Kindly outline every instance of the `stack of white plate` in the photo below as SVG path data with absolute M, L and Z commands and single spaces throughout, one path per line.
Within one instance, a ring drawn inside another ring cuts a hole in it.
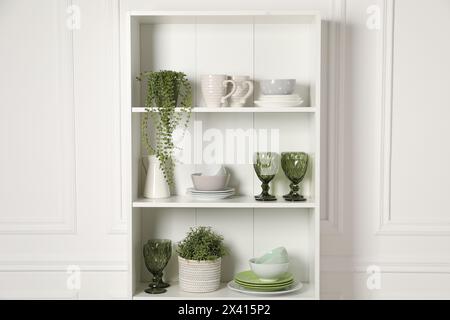
M 303 103 L 303 99 L 297 94 L 291 94 L 289 95 L 262 95 L 260 99 L 261 100 L 254 101 L 255 105 L 259 106 L 260 107 L 295 107 L 299 106 Z
M 233 188 L 225 188 L 224 190 L 210 191 L 205 191 L 197 190 L 193 188 L 188 188 L 187 191 L 188 195 L 198 200 L 218 200 L 227 198 L 235 194 L 235 189 Z

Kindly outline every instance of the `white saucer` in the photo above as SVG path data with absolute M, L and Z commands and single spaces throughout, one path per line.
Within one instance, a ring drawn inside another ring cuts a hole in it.
M 187 190 L 187 194 L 197 200 L 205 200 L 203 201 L 218 200 L 225 199 L 235 194 L 235 189 L 233 188 L 229 188 L 224 190 L 212 191 L 203 191 L 197 190 L 193 188 L 188 188 Z
M 273 100 L 280 101 L 291 101 L 302 100 L 302 99 L 299 95 L 295 94 L 291 94 L 293 95 L 261 95 L 259 100 L 266 101 L 275 101 Z
M 190 195 L 193 199 L 207 201 L 216 200 L 220 200 L 228 198 L 234 195 L 234 193 L 229 193 L 231 194 L 224 194 L 206 195 L 200 195 L 190 194 Z
M 188 193 L 195 194 L 217 194 L 230 193 L 234 193 L 235 189 L 233 188 L 229 188 L 222 190 L 211 191 L 207 191 L 197 190 L 193 188 L 188 188 L 187 191 Z
M 289 101 L 266 101 L 258 100 L 253 102 L 258 106 L 261 107 L 293 107 L 300 106 L 303 102 L 303 100 Z
M 196 200 L 205 201 L 221 200 L 226 199 L 234 195 L 232 194 L 230 195 L 219 195 L 212 197 L 197 196 L 191 195 L 192 198 Z

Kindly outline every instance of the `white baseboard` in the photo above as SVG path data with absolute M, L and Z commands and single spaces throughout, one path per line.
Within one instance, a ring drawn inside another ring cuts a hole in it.
M 438 273 L 450 274 L 450 261 L 438 258 L 428 259 L 413 257 L 391 257 L 369 258 L 356 257 L 352 256 L 338 255 L 334 256 L 330 255 L 321 256 L 321 272 L 343 272 L 366 273 L 369 266 L 379 266 L 381 273 L 429 273 L 433 274 Z
M 81 271 L 98 272 L 127 271 L 128 267 L 126 262 L 118 261 L 69 261 L 60 262 L 56 261 L 0 261 L 0 272 L 67 272 L 69 266 L 78 266 Z
M 120 271 L 81 271 L 79 285 L 74 288 L 70 278 L 73 274 L 57 271 L 34 271 L 36 272 L 23 271 L 15 272 L 9 271 L 0 272 L 0 299 L 53 299 L 127 299 L 127 288 L 128 272 Z
M 321 299 L 450 299 L 450 262 L 438 258 L 426 260 L 415 257 L 387 257 L 372 259 L 348 256 L 321 256 Z M 368 266 L 379 266 L 379 288 L 368 288 L 367 283 L 371 275 L 367 271 Z

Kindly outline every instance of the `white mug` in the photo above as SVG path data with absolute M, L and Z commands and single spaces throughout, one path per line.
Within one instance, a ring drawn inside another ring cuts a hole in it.
M 236 89 L 235 93 L 231 96 L 230 101 L 230 106 L 233 107 L 243 107 L 245 104 L 248 98 L 252 95 L 253 91 L 253 84 L 249 76 L 239 76 L 235 75 L 230 78 L 236 83 Z
M 235 93 L 236 89 L 236 83 L 232 80 L 228 80 L 227 75 L 215 75 L 212 74 L 208 75 L 201 75 L 201 87 L 203 96 L 207 107 L 222 107 L 226 103 L 227 99 Z M 227 94 L 227 84 L 231 82 L 232 88 L 231 92 Z

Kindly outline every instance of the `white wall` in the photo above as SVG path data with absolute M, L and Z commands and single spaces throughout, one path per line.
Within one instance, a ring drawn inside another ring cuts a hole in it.
M 363 14 L 374 1 L 347 1 L 345 101 L 343 144 L 344 174 L 341 182 L 344 190 L 342 218 L 343 224 L 342 234 L 324 239 L 322 266 L 324 291 L 327 296 L 367 298 L 450 298 L 449 209 L 446 199 L 447 181 L 450 171 L 447 165 L 450 153 L 444 138 L 450 133 L 446 120 L 449 116 L 448 88 L 450 63 L 448 59 L 450 48 L 448 37 L 444 36 L 450 28 L 450 1 L 394 0 L 380 1 L 381 23 L 379 30 L 369 30 L 366 26 L 368 15 Z M 372 264 L 381 268 L 381 289 L 368 291 L 366 268 Z
M 66 24 L 69 0 L 24 1 L 1 0 L 0 5 L 0 98 L 0 141 L 2 153 L 0 160 L 0 298 L 108 298 L 126 297 L 126 260 L 125 221 L 121 218 L 120 187 L 120 134 L 118 32 L 118 3 L 113 1 L 76 1 L 82 8 L 81 30 L 71 31 Z M 82 270 L 80 290 L 67 290 L 66 282 L 69 276 L 66 271 L 68 265 L 78 265 Z
M 0 132 L 0 145 L 3 152 L 0 158 L 0 298 L 120 298 L 126 295 L 126 220 L 121 214 L 120 189 L 119 12 L 129 8 L 157 10 L 247 10 L 319 9 L 327 22 L 324 26 L 324 66 L 328 135 L 328 156 L 327 209 L 322 214 L 322 298 L 448 298 L 450 293 L 450 229 L 449 206 L 445 200 L 446 182 L 450 173 L 445 138 L 450 132 L 448 124 L 449 42 L 445 34 L 450 28 L 450 3 L 446 0 L 366 0 L 238 1 L 214 2 L 208 1 L 80 0 L 72 2 L 81 8 L 81 29 L 71 31 L 66 26 L 68 0 L 17 1 L 1 0 L 0 5 Z M 83 271 L 80 290 L 68 290 L 66 267 L 70 264 L 79 265 Z M 366 268 L 370 264 L 381 266 L 381 290 L 368 290 Z M 366 22 L 372 16 L 365 11 L 374 4 L 380 8 L 381 28 L 369 29 Z

